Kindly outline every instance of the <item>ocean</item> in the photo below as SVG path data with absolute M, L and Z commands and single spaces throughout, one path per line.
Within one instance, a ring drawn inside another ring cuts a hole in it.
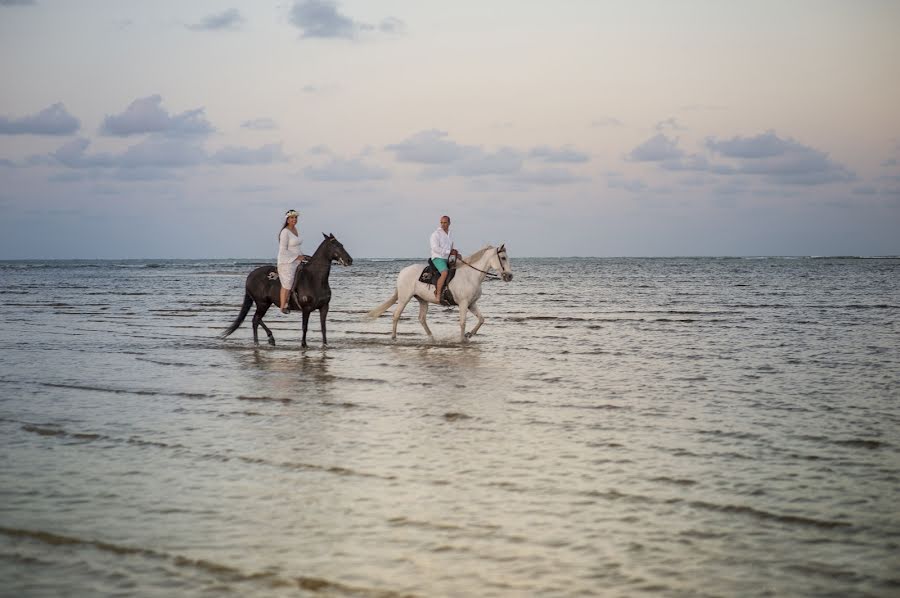
M 238 314 L 247 273 L 266 260 L 0 261 L 0 596 L 47 596 L 517 596 L 899 596 L 900 588 L 900 259 L 810 258 L 518 258 L 511 247 L 513 281 L 486 280 L 479 305 L 487 321 L 471 342 L 460 343 L 457 310 L 430 307 L 431 341 L 417 322 L 417 305 L 406 306 L 395 342 L 390 339 L 390 314 L 368 322 L 363 315 L 391 295 L 398 270 L 417 260 L 365 259 L 332 270 L 327 349 L 322 344 L 316 314 L 311 318 L 307 349 L 300 348 L 300 316 L 271 310 L 266 318 L 278 344 L 253 346 L 249 319 L 226 341 L 217 337 Z

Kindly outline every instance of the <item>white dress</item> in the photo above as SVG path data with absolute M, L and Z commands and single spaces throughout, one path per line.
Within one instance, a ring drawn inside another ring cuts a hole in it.
M 286 227 L 282 229 L 279 238 L 279 249 L 277 259 L 277 265 L 278 273 L 282 288 L 291 289 L 293 285 L 296 269 L 299 263 L 294 260 L 302 254 L 302 239 L 299 235 L 295 235 Z

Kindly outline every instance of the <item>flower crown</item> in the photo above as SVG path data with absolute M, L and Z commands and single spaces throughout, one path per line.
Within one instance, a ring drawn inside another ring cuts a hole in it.
M 295 217 L 299 217 L 299 213 L 295 210 L 291 209 L 286 212 L 285 215 L 286 218 Z

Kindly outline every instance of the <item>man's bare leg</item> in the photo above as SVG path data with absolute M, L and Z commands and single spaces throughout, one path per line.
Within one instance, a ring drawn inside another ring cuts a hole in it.
M 435 298 L 438 303 L 440 302 L 441 298 L 441 294 L 446 279 L 448 275 L 448 270 L 444 270 L 440 275 L 436 285 Z

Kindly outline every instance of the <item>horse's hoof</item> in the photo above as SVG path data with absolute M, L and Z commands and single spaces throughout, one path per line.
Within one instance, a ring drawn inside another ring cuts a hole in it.
M 466 340 L 472 338 L 473 334 L 474 333 L 468 332 L 466 332 L 464 336 Z
M 275 346 L 275 342 L 273 338 L 269 338 L 268 341 L 269 345 L 274 346 Z

